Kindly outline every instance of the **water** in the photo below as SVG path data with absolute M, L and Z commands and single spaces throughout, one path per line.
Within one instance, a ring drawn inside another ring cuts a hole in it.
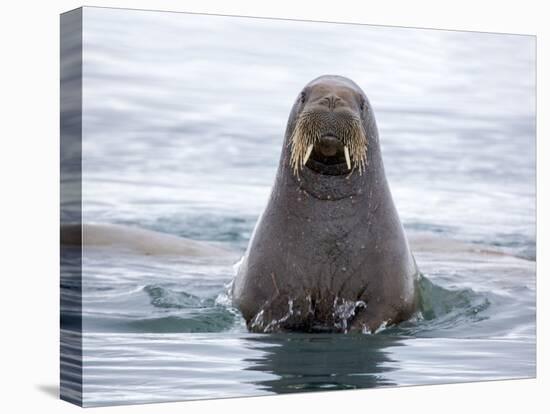
M 225 293 L 233 275 L 233 260 L 211 260 L 141 255 L 88 247 L 83 258 L 84 402 L 87 406 L 258 395 L 319 390 L 459 382 L 535 376 L 535 41 L 533 37 L 282 21 L 89 8 L 84 11 L 83 221 L 125 224 L 224 245 L 240 254 L 244 251 L 255 222 L 267 200 L 277 165 L 290 105 L 306 82 L 324 73 L 348 75 L 366 90 L 377 117 L 386 171 L 394 199 L 422 272 L 423 316 L 373 335 L 250 334 Z

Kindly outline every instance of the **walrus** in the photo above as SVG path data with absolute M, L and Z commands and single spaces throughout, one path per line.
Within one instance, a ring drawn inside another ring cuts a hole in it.
M 418 309 L 417 281 L 419 273 L 391 195 L 385 175 L 375 117 L 367 96 L 355 82 L 342 76 L 327 75 L 311 80 L 299 94 L 290 112 L 277 173 L 268 203 L 257 223 L 232 285 L 232 303 L 241 311 L 250 332 L 354 332 L 373 333 L 382 328 L 409 319 Z
M 164 256 L 174 256 L 184 258 L 207 258 L 234 262 L 238 256 L 232 251 L 212 243 L 196 240 L 188 239 L 173 235 L 126 225 L 103 223 L 75 223 L 71 224 L 62 224 L 60 228 L 60 242 L 62 246 L 84 247 L 88 250 L 94 248 L 117 252 L 134 253 L 143 255 Z

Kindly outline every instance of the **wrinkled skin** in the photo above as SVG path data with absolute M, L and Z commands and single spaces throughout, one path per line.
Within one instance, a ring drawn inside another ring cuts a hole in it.
M 398 323 L 411 317 L 417 306 L 415 287 L 418 272 L 392 198 L 385 175 L 374 114 L 363 91 L 351 80 L 337 76 L 322 76 L 309 83 L 299 95 L 290 113 L 277 175 L 268 204 L 257 224 L 233 285 L 233 300 L 246 320 L 248 329 L 255 332 L 299 331 L 308 332 L 373 332 L 383 326 Z M 361 175 L 356 167 L 350 173 L 340 148 L 326 150 L 321 143 L 316 146 L 306 165 L 295 175 L 290 165 L 291 149 L 290 140 L 298 117 L 305 110 L 332 112 L 345 111 L 360 116 L 367 140 L 367 166 Z M 334 155 L 337 151 L 337 156 L 324 158 L 324 154 Z

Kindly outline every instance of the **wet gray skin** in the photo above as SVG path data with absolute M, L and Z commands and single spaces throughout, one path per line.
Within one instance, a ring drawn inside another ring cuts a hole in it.
M 233 303 L 243 314 L 249 330 L 256 332 L 298 331 L 311 332 L 373 332 L 378 329 L 410 318 L 417 308 L 415 287 L 418 271 L 391 195 L 384 171 L 375 117 L 365 94 L 352 80 L 338 76 L 322 76 L 310 82 L 299 95 L 291 110 L 277 174 L 268 204 L 257 224 L 233 284 Z M 319 138 L 315 143 L 305 164 L 295 172 L 291 163 L 293 133 L 299 118 L 306 111 L 323 120 L 315 124 Z M 360 118 L 366 141 L 366 169 L 361 173 L 355 159 L 351 159 L 351 171 L 348 167 L 338 125 L 353 116 Z

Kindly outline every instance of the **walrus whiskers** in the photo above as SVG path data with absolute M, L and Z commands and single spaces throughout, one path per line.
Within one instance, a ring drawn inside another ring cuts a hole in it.
M 306 164 L 312 152 L 314 146 L 322 137 L 325 131 L 330 130 L 334 130 L 337 136 L 341 141 L 344 147 L 344 153 L 347 167 L 350 171 L 357 167 L 360 175 L 363 173 L 366 167 L 367 151 L 367 139 L 360 119 L 356 117 L 347 115 L 329 116 L 326 114 L 309 111 L 305 111 L 298 118 L 290 140 L 291 150 L 291 157 L 290 162 L 294 174 L 298 176 L 300 171 Z

